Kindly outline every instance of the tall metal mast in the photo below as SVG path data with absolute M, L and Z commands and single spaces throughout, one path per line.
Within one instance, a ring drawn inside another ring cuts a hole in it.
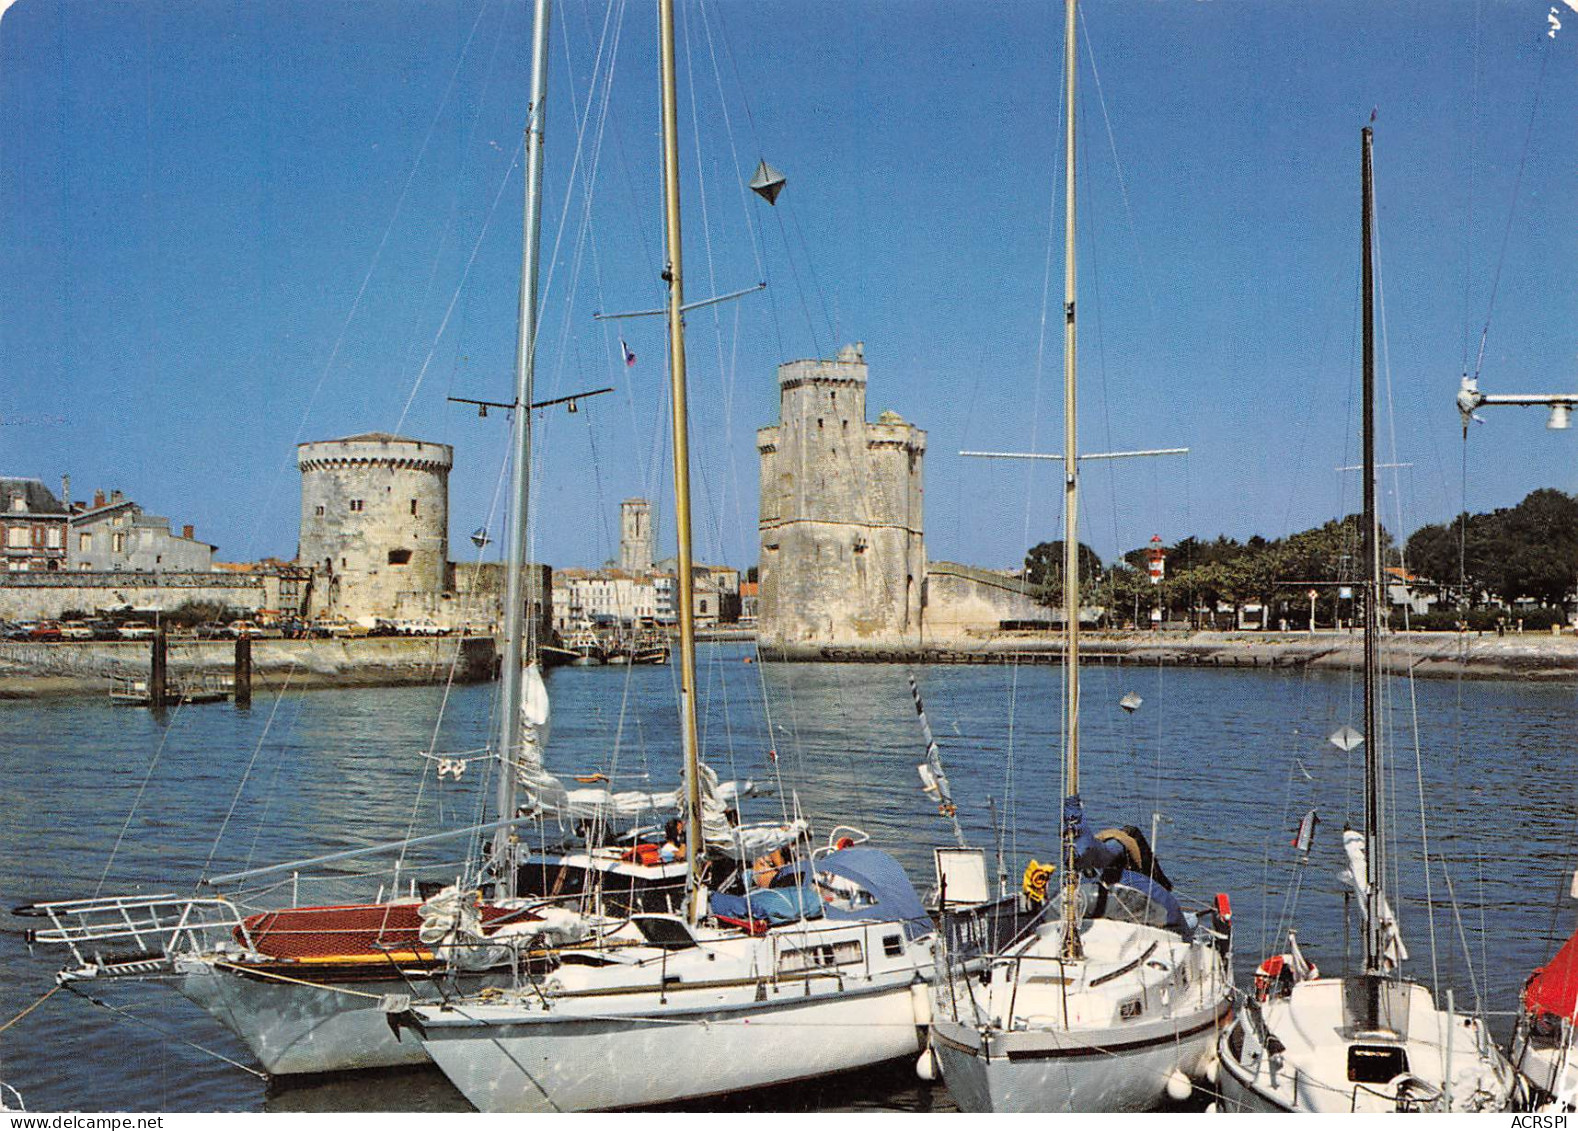
M 526 131 L 526 169 L 521 276 L 516 359 L 516 388 L 512 426 L 512 470 L 508 530 L 501 705 L 497 745 L 500 761 L 497 803 L 500 820 L 515 816 L 515 758 L 519 740 L 523 664 L 536 652 L 531 637 L 535 621 L 526 614 L 527 593 L 524 578 L 529 539 L 529 504 L 531 461 L 531 407 L 533 400 L 539 269 L 543 139 L 548 72 L 548 32 L 552 0 L 535 0 L 533 28 L 531 94 Z M 509 850 L 511 831 L 506 825 L 495 834 L 493 857 L 499 868 L 498 887 L 503 897 L 515 895 L 515 874 Z
M 1066 112 L 1065 151 L 1065 234 L 1064 449 L 1064 614 L 1067 651 L 1064 668 L 1065 794 L 1079 794 L 1079 658 L 1078 483 L 1076 348 L 1075 134 L 1076 0 L 1066 0 L 1065 92 Z M 1079 878 L 1075 863 L 1076 846 L 1071 830 L 1064 826 L 1062 842 L 1064 923 L 1063 956 L 1068 959 L 1083 956 L 1079 932 Z
M 684 764 L 687 858 L 687 915 L 693 923 L 705 915 L 705 896 L 700 869 L 704 855 L 700 793 L 691 519 L 683 305 L 683 284 L 673 0 L 659 0 L 662 99 L 663 176 L 666 248 L 667 314 L 671 387 L 673 470 L 677 533 L 678 603 L 677 618 L 680 631 L 682 749 Z
M 1382 589 L 1376 502 L 1374 310 L 1372 218 L 1373 214 L 1372 129 L 1362 129 L 1362 193 L 1363 409 L 1362 420 L 1363 506 L 1365 578 L 1364 627 L 1365 844 L 1367 869 L 1365 970 L 1368 975 L 1382 973 L 1385 929 L 1382 920 L 1385 897 L 1384 830 L 1382 826 L 1380 744 L 1377 711 L 1379 605 Z

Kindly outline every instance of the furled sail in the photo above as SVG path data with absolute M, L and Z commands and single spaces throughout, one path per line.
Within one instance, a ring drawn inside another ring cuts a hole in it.
M 1368 908 L 1368 871 L 1363 833 L 1350 829 L 1343 831 L 1343 847 L 1349 862 L 1349 870 L 1344 874 L 1357 892 L 1362 914 Z M 1395 969 L 1408 958 L 1408 951 L 1401 938 L 1400 929 L 1393 911 L 1383 892 L 1379 904 L 1382 932 L 1381 956 L 1386 969 Z
M 704 763 L 699 763 L 702 809 L 701 822 L 704 839 L 708 848 L 740 860 L 752 860 L 793 843 L 807 831 L 808 823 L 799 817 L 781 825 L 738 825 L 729 820 L 729 810 L 737 801 L 740 791 L 735 782 L 720 783 L 716 773 Z
M 638 819 L 677 810 L 680 802 L 680 791 L 615 791 L 597 786 L 569 788 L 543 765 L 551 726 L 551 709 L 547 689 L 538 664 L 530 663 L 524 670 L 515 771 L 521 812 L 574 820 Z M 752 783 L 727 782 L 719 784 L 713 779 L 720 817 L 741 797 L 753 793 Z

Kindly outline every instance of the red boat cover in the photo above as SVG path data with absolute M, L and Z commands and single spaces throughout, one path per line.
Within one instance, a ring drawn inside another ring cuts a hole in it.
M 1549 963 L 1536 971 L 1526 984 L 1524 992 L 1525 1009 L 1535 1017 L 1543 1014 L 1572 1019 L 1578 1012 L 1578 934 L 1574 934 Z
M 290 908 L 251 916 L 244 921 L 254 947 L 261 953 L 276 959 L 380 957 L 391 951 L 425 951 L 418 938 L 421 921 L 418 903 L 402 903 Z M 484 925 L 509 912 L 485 905 L 480 912 Z M 236 931 L 238 941 L 242 941 L 240 929 Z

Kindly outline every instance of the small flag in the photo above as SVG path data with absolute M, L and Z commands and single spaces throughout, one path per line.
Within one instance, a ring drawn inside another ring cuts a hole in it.
M 627 368 L 632 367 L 636 364 L 637 358 L 622 337 L 620 343 L 621 349 L 625 364 Z
M 1291 844 L 1298 852 L 1306 856 L 1310 853 L 1319 819 L 1317 812 L 1312 809 L 1305 816 L 1300 823 L 1294 839 Z

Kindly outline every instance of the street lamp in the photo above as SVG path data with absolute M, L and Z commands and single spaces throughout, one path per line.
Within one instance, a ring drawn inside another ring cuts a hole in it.
M 1486 394 L 1479 391 L 1476 377 L 1463 375 L 1456 401 L 1466 434 L 1470 421 L 1479 419 L 1474 411 L 1482 405 L 1501 405 L 1546 406 L 1551 411 L 1545 427 L 1550 430 L 1567 430 L 1571 428 L 1571 414 L 1573 406 L 1578 406 L 1578 393 L 1566 394 Z

